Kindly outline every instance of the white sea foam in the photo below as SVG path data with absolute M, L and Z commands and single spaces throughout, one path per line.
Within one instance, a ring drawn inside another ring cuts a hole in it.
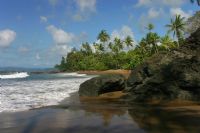
M 62 75 L 73 76 L 78 76 L 83 77 L 81 76 L 86 76 L 86 74 L 80 74 L 73 72 L 75 73 L 65 73 Z
M 21 78 L 25 78 L 29 76 L 27 72 L 18 72 L 10 74 L 0 75 L 0 79 L 10 79 Z
M 67 97 L 69 97 L 69 94 L 73 92 L 78 91 L 79 85 L 83 82 L 89 79 L 89 77 L 85 78 L 81 77 L 79 78 L 59 79 L 38 80 L 30 80 L 18 81 L 8 80 L 5 82 L 4 80 L 0 81 L 0 112 L 11 112 L 28 110 L 33 108 L 44 107 L 42 106 L 57 105 L 61 101 Z

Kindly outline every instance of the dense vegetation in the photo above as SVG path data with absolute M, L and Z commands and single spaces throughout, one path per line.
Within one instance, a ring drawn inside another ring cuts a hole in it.
M 169 51 L 174 48 L 179 47 L 184 41 L 184 35 L 186 28 L 186 23 L 183 17 L 176 15 L 175 19 L 171 19 L 170 24 L 166 25 L 169 29 L 165 36 L 159 36 L 154 30 L 154 25 L 150 23 L 146 28 L 147 32 L 145 36 L 137 43 L 129 36 L 123 39 L 117 38 L 111 39 L 110 35 L 104 29 L 98 34 L 97 39 L 98 41 L 93 43 L 92 45 L 87 42 L 83 43 L 78 51 L 75 47 L 68 53 L 66 57 L 62 57 L 61 63 L 55 67 L 62 71 L 67 71 L 90 70 L 97 70 L 120 69 L 131 69 L 140 64 L 147 58 L 160 51 Z M 178 38 L 175 40 L 170 37 L 170 33 L 173 33 L 173 37 Z M 188 23 L 191 24 L 193 19 L 189 19 Z

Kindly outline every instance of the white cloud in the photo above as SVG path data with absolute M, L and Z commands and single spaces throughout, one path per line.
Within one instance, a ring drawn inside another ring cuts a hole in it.
M 78 21 L 83 21 L 87 19 L 92 14 L 96 12 L 96 0 L 75 0 L 76 6 L 77 6 L 77 10 L 75 14 L 72 16 L 73 20 Z
M 6 47 L 10 46 L 13 41 L 15 40 L 16 36 L 16 32 L 12 30 L 8 29 L 6 29 L 1 31 L 0 32 L 0 47 Z
M 162 13 L 162 9 L 158 10 L 157 10 L 154 8 L 150 8 L 148 12 L 148 18 L 151 19 L 158 18 Z
M 136 3 L 136 7 L 146 6 L 151 4 L 153 2 L 150 0 L 138 0 L 137 5 Z
M 73 16 L 73 20 L 78 21 L 84 21 L 85 20 L 84 16 L 83 16 L 80 14 L 74 14 Z
M 83 32 L 79 34 L 81 35 L 74 35 L 73 33 L 67 32 L 62 29 L 58 28 L 53 25 L 51 25 L 46 28 L 47 30 L 51 35 L 54 41 L 54 43 L 55 45 L 51 47 L 51 50 L 52 54 L 56 55 L 60 55 L 64 56 L 70 51 L 73 46 L 76 46 L 80 44 L 85 41 L 87 40 L 85 40 L 87 37 L 87 33 Z
M 144 6 L 149 7 L 155 7 L 159 6 L 159 7 L 163 6 L 178 7 L 179 7 L 187 1 L 185 0 L 138 0 L 138 1 L 135 6 L 136 7 L 140 7 Z
M 170 13 L 172 16 L 181 15 L 183 17 L 187 18 L 186 19 L 192 16 L 192 11 L 184 12 L 186 11 L 184 11 L 180 8 L 172 8 L 170 9 Z
M 122 27 L 122 28 L 118 30 L 113 30 L 112 34 L 111 35 L 111 40 L 114 40 L 115 37 L 119 38 L 123 40 L 124 39 L 128 36 L 132 37 L 134 40 L 134 34 L 130 27 L 125 25 L 123 26 Z
M 72 46 L 66 45 L 56 45 L 51 48 L 51 52 L 56 55 L 66 56 L 68 52 L 70 52 L 72 48 L 70 47 Z
M 53 25 L 51 25 L 46 28 L 48 32 L 52 35 L 54 42 L 58 45 L 63 45 L 71 43 L 75 38 L 74 34 L 66 32 L 63 30 L 58 28 Z
M 45 23 L 48 21 L 48 18 L 44 16 L 40 16 L 40 22 Z
M 96 9 L 96 0 L 76 0 L 77 5 L 79 8 L 81 12 L 88 11 L 95 11 Z

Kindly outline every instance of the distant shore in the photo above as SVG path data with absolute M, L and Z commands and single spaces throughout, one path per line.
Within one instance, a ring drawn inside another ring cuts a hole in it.
M 88 70 L 90 71 L 77 71 L 78 74 L 83 74 L 92 75 L 96 75 L 111 74 L 120 74 L 126 77 L 127 79 L 131 72 L 131 70 L 127 70 L 119 69 L 117 70 L 112 70 L 98 71 L 93 70 L 95 71 L 91 70 L 93 71 Z

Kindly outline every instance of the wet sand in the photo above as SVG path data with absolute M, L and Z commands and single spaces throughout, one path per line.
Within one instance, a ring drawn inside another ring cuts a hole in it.
M 81 99 L 78 96 L 75 92 L 70 98 L 63 100 L 59 106 L 52 106 L 43 108 L 20 112 L 10 113 L 0 113 L 0 133 L 39 133 L 43 132 L 52 133 L 115 133 L 145 133 L 143 132 L 152 133 L 199 133 L 200 129 L 200 105 L 184 106 L 165 106 L 145 105 L 133 103 L 134 104 L 126 104 L 125 100 L 117 99 L 109 99 L 105 98 L 89 100 Z

